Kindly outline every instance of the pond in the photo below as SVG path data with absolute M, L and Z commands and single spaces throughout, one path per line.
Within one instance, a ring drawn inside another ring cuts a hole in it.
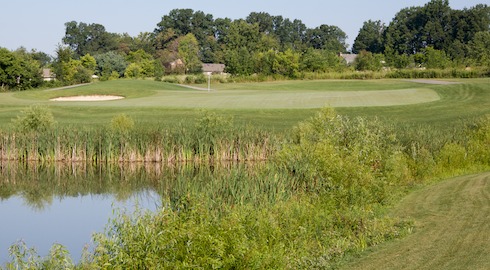
M 157 185 L 152 185 L 148 175 L 118 167 L 88 167 L 83 164 L 59 164 L 48 166 L 36 164 L 15 164 L 9 163 L 0 165 L 0 216 L 2 220 L 0 224 L 0 265 L 4 265 L 9 260 L 8 249 L 11 245 L 21 240 L 25 242 L 27 246 L 35 248 L 39 256 L 46 256 L 53 244 L 58 243 L 66 247 L 76 262 L 81 258 L 82 250 L 90 245 L 92 233 L 103 232 L 110 218 L 114 217 L 114 211 L 133 211 L 135 206 L 152 211 L 156 210 L 161 203 L 161 197 L 157 190 Z
M 4 265 L 9 260 L 8 247 L 22 239 L 28 247 L 34 247 L 40 256 L 46 256 L 53 244 L 58 243 L 66 247 L 75 263 L 80 260 L 84 247 L 90 246 L 92 233 L 103 233 L 111 218 L 116 218 L 115 211 L 131 212 L 137 207 L 141 210 L 156 211 L 165 201 L 165 206 L 176 207 L 191 194 L 199 194 L 204 198 L 209 198 L 210 207 L 218 207 L 222 205 L 258 201 L 254 194 L 261 193 L 264 200 L 275 200 L 279 198 L 277 190 L 287 190 L 280 187 L 271 188 L 269 184 L 274 178 L 275 185 L 279 185 L 277 174 L 273 172 L 268 175 L 260 174 L 265 165 L 261 163 L 196 164 L 166 165 L 159 163 L 130 163 L 95 165 L 83 163 L 57 163 L 53 164 L 0 162 L 0 232 L 0 265 Z M 284 191 L 281 196 L 287 195 Z

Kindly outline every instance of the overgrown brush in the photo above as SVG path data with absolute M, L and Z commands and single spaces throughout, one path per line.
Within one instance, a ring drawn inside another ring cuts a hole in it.
M 304 72 L 298 73 L 293 77 L 275 74 L 271 75 L 265 75 L 261 74 L 228 76 L 222 75 L 213 75 L 211 78 L 211 83 L 238 83 L 261 82 L 266 82 L 288 80 L 323 80 L 334 79 L 357 80 L 388 79 L 456 79 L 479 78 L 485 78 L 490 76 L 490 69 L 486 68 L 473 68 L 469 69 L 463 68 L 433 69 L 411 68 L 405 69 L 389 69 L 378 71 L 359 71 L 352 69 L 346 69 L 341 71 L 315 72 Z M 174 76 L 166 76 L 163 81 L 172 83 L 203 84 L 207 82 L 207 78 L 200 76 L 189 75 L 180 77 Z
M 240 161 L 251 160 L 265 160 L 273 153 L 278 146 L 276 137 L 268 133 L 257 131 L 251 128 L 235 129 L 231 123 L 232 119 L 227 119 L 205 111 L 194 123 L 183 123 L 179 126 L 172 129 L 157 127 L 138 127 L 133 120 L 124 115 L 116 116 L 107 127 L 97 129 L 70 127 L 37 128 L 28 132 L 6 131 L 0 131 L 0 160 L 18 161 L 67 162 L 93 162 L 97 163 L 118 162 L 158 162 L 165 163 L 188 162 Z
M 392 127 L 383 125 L 379 120 L 354 119 L 338 115 L 331 109 L 324 109 L 314 117 L 300 124 L 295 130 L 290 142 L 286 143 L 263 168 L 247 173 L 231 170 L 222 178 L 216 177 L 212 171 L 207 171 L 209 178 L 196 179 L 188 175 L 174 184 L 164 196 L 162 207 L 157 213 L 120 213 L 109 223 L 106 233 L 95 235 L 93 252 L 79 264 L 80 268 L 104 267 L 108 269 L 135 268 L 181 269 L 191 267 L 240 269 L 261 268 L 278 269 L 335 269 L 346 255 L 361 252 L 369 247 L 410 233 L 414 224 L 409 220 L 400 220 L 383 215 L 387 207 L 397 200 L 414 185 L 424 184 L 438 178 L 490 168 L 490 121 L 487 116 L 454 139 L 425 147 L 423 142 L 413 141 L 409 144 L 400 144 Z M 214 119 L 211 115 L 209 119 L 203 118 L 200 124 L 218 130 L 226 125 L 226 119 Z M 215 142 L 211 133 L 203 147 L 196 148 L 209 156 Z

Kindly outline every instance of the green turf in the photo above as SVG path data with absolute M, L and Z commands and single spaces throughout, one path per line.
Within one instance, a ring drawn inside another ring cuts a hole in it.
M 38 100 L 39 102 L 48 101 L 52 98 L 69 96 L 98 94 L 103 95 L 121 95 L 126 99 L 109 102 L 60 102 L 56 105 L 109 106 L 126 107 L 150 107 L 183 108 L 230 109 L 293 109 L 320 108 L 325 106 L 340 107 L 379 106 L 388 106 L 412 104 L 435 101 L 439 99 L 437 93 L 430 89 L 420 87 L 420 84 L 398 81 L 361 82 L 351 81 L 340 82 L 316 81 L 271 83 L 259 84 L 236 84 L 218 85 L 220 89 L 213 89 L 213 91 L 201 91 L 165 83 L 160 83 L 149 81 L 122 80 L 112 82 L 100 83 L 74 88 L 51 91 L 31 91 L 18 93 L 13 96 L 22 99 Z
M 403 239 L 387 243 L 373 249 L 364 256 L 346 265 L 345 269 L 490 269 L 490 172 L 481 174 L 454 178 L 415 192 L 406 197 L 393 211 L 393 216 L 411 218 L 415 221 L 416 228 L 413 234 Z
M 146 80 L 120 80 L 96 83 L 82 87 L 60 90 L 35 90 L 12 93 L 0 93 L 0 126 L 6 125 L 24 108 L 32 104 L 47 104 L 53 112 L 57 121 L 62 124 L 85 124 L 90 125 L 108 123 L 113 116 L 122 113 L 129 115 L 137 122 L 148 124 L 174 125 L 198 117 L 202 109 L 211 110 L 223 115 L 232 116 L 238 126 L 247 124 L 266 129 L 286 130 L 312 115 L 321 107 L 332 105 L 327 102 L 326 96 L 345 94 L 340 99 L 347 107 L 336 107 L 340 113 L 355 116 L 376 116 L 396 123 L 428 125 L 438 125 L 443 128 L 472 117 L 490 113 L 490 79 L 476 79 L 472 80 L 459 80 L 462 84 L 450 85 L 430 85 L 401 80 L 333 81 L 288 81 L 264 83 L 214 84 L 211 92 L 194 90 L 176 85 Z M 51 102 L 50 98 L 61 96 L 84 95 L 91 94 L 121 95 L 127 98 L 123 100 L 92 102 Z M 399 102 L 410 105 L 396 105 Z

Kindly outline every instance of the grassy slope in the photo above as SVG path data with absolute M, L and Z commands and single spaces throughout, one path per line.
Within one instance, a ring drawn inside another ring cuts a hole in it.
M 447 125 L 449 123 L 462 119 L 476 117 L 490 113 L 490 79 L 481 79 L 477 80 L 461 80 L 462 84 L 448 85 L 440 85 L 430 86 L 441 96 L 441 100 L 435 102 L 423 104 L 418 104 L 407 106 L 382 107 L 372 108 L 348 108 L 338 109 L 343 113 L 354 115 L 377 115 L 389 119 L 395 119 L 399 122 L 407 122 L 421 124 Z
M 349 115 L 376 116 L 398 123 L 409 124 L 435 125 L 442 129 L 458 123 L 462 120 L 490 112 L 490 79 L 481 79 L 477 80 L 464 80 L 462 85 L 428 85 L 398 80 L 344 81 L 294 81 L 263 83 L 233 84 L 217 84 L 213 87 L 219 90 L 213 93 L 202 92 L 160 82 L 135 80 L 122 80 L 100 83 L 73 89 L 50 91 L 28 91 L 16 93 L 0 93 L 0 126 L 7 124 L 24 108 L 30 104 L 40 103 L 49 105 L 59 123 L 102 124 L 108 123 L 113 116 L 122 113 L 128 114 L 138 122 L 149 124 L 175 125 L 182 121 L 189 121 L 199 116 L 202 103 L 206 101 L 206 108 L 228 116 L 233 116 L 237 125 L 253 125 L 260 128 L 279 131 L 287 130 L 299 122 L 313 115 L 319 107 L 327 105 L 317 99 L 318 95 L 332 91 L 357 91 L 364 90 L 368 93 L 385 90 L 420 89 L 431 89 L 437 92 L 442 99 L 437 101 L 412 105 L 384 107 L 336 108 L 340 113 Z M 84 103 L 79 102 L 69 103 L 54 103 L 47 100 L 52 97 L 79 94 L 123 94 L 129 98 L 119 101 Z M 278 98 L 283 102 L 292 101 L 292 105 L 285 105 L 281 108 L 271 108 L 264 100 Z M 225 105 L 227 101 L 231 104 L 241 104 L 241 109 L 231 106 L 215 106 L 220 102 Z M 181 104 L 190 104 L 192 99 L 199 104 L 186 108 Z M 219 102 L 213 96 L 221 95 Z M 305 103 L 298 102 L 301 98 Z
M 460 177 L 448 180 L 414 192 L 405 198 L 393 211 L 393 216 L 409 217 L 414 219 L 416 226 L 415 232 L 406 238 L 379 246 L 345 267 L 345 269 L 490 269 L 490 173 Z

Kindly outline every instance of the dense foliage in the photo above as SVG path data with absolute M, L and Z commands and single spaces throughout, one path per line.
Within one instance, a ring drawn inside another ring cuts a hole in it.
M 4 91 L 12 89 L 17 90 L 22 90 L 38 86 L 42 83 L 40 71 L 42 59 L 35 57 L 40 55 L 38 52 L 28 53 L 25 49 L 21 48 L 13 52 L 0 47 L 0 91 Z
M 398 12 L 388 25 L 380 21 L 367 20 L 359 31 L 351 51 L 362 56 L 352 64 L 338 54 L 348 52 L 347 35 L 339 27 L 324 24 L 314 28 L 307 28 L 300 19 L 292 20 L 262 12 L 253 12 L 244 19 L 215 18 L 210 14 L 190 9 L 176 9 L 163 16 L 153 32 L 143 32 L 134 38 L 126 34 L 108 33 L 103 25 L 72 21 L 65 24 L 66 31 L 53 62 L 36 52 L 10 52 L 4 48 L 0 53 L 0 84 L 3 90 L 36 87 L 40 85 L 40 67 L 52 67 L 59 84 L 69 84 L 89 82 L 95 73 L 102 81 L 121 77 L 136 78 L 154 77 L 159 81 L 164 74 L 185 74 L 200 73 L 203 63 L 225 63 L 227 73 L 239 76 L 257 74 L 263 76 L 273 75 L 288 78 L 302 78 L 312 73 L 319 73 L 351 71 L 374 71 L 411 68 L 443 69 L 447 68 L 488 67 L 490 62 L 490 7 L 483 4 L 461 10 L 452 10 L 447 0 L 432 0 L 423 6 L 405 8 Z M 95 58 L 95 68 L 91 61 L 82 58 Z
M 397 130 L 377 120 L 341 116 L 331 109 L 323 109 L 314 117 L 298 125 L 293 132 L 291 140 L 283 143 L 281 148 L 268 163 L 248 170 L 240 168 L 219 174 L 214 166 L 204 167 L 204 174 L 186 173 L 182 179 L 174 180 L 163 195 L 162 209 L 156 213 L 119 213 L 109 224 L 105 233 L 94 236 L 95 249 L 86 251 L 79 265 L 75 266 L 62 246 L 54 246 L 50 255 L 44 259 L 39 257 L 22 243 L 11 247 L 12 262 L 7 265 L 7 270 L 17 267 L 46 268 L 55 266 L 64 267 L 119 269 L 128 267 L 146 269 L 181 269 L 190 267 L 248 269 L 252 268 L 297 269 L 324 269 L 335 268 L 347 254 L 363 251 L 368 247 L 409 233 L 413 227 L 412 221 L 386 217 L 382 212 L 411 187 L 451 175 L 486 169 L 490 167 L 490 122 L 487 116 L 469 126 L 460 133 L 447 136 L 447 140 L 438 143 L 425 140 L 433 135 L 430 130 L 403 142 L 397 139 Z M 213 142 L 226 140 L 231 134 L 225 134 L 229 120 L 212 114 L 204 114 L 193 129 L 199 138 L 203 138 L 202 144 L 207 155 Z M 132 125 L 126 116 L 121 115 L 113 119 L 111 126 L 112 132 L 131 138 Z M 257 141 L 264 140 L 264 136 L 252 137 Z

